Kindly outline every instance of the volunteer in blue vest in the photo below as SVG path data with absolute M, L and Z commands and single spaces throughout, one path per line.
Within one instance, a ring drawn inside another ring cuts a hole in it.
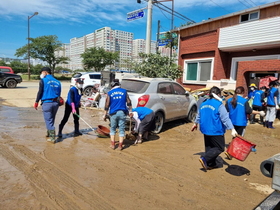
M 112 88 L 107 94 L 105 105 L 105 112 L 103 117 L 104 121 L 106 121 L 108 112 L 109 112 L 110 120 L 110 135 L 111 143 L 110 148 L 115 149 L 115 140 L 116 130 L 118 126 L 119 136 L 119 141 L 118 150 L 122 150 L 123 148 L 123 142 L 125 134 L 125 128 L 126 116 L 130 113 L 132 108 L 131 105 L 131 101 L 128 94 L 126 90 L 120 87 L 120 83 L 118 79 L 114 79 L 112 83 L 111 84 L 111 88 Z M 127 107 L 128 105 L 129 109 Z
M 276 117 L 276 112 L 279 108 L 278 103 L 278 95 L 277 82 L 275 81 L 271 81 L 269 84 L 269 88 L 267 98 L 267 111 L 265 119 L 265 121 L 267 128 L 275 129 L 274 128 L 276 127 L 273 127 L 273 123 Z
M 137 140 L 136 138 L 135 144 L 141 144 L 143 140 L 144 139 L 148 140 L 148 134 L 155 129 L 155 115 L 152 109 L 145 107 L 137 107 L 132 109 L 132 113 L 130 113 L 130 117 L 134 117 L 137 123 L 138 119 L 140 120 L 139 125 L 137 125 L 137 129 L 138 128 L 136 132 L 138 133 Z
M 259 114 L 264 117 L 265 113 L 262 111 L 258 111 L 252 110 L 252 109 L 249 105 L 248 100 L 243 97 L 245 92 L 245 91 L 244 87 L 240 86 L 235 89 L 235 91 L 233 97 L 229 98 L 226 103 L 226 108 L 229 113 L 229 118 L 230 118 L 233 125 L 238 134 L 239 135 L 243 136 L 245 135 L 245 131 L 247 124 L 248 120 L 247 119 L 247 115 L 254 114 Z
M 225 146 L 225 139 L 224 135 L 226 130 L 230 130 L 233 137 L 237 136 L 237 133 L 230 119 L 229 120 L 229 115 L 222 101 L 221 96 L 221 90 L 215 86 L 210 89 L 209 94 L 209 99 L 202 102 L 199 108 L 197 116 L 195 120 L 195 123 L 192 128 L 192 131 L 196 129 L 198 124 L 201 132 L 205 135 L 204 136 L 205 154 L 199 158 L 199 160 L 202 166 L 206 171 L 215 168 L 219 168 L 223 167 L 223 163 L 219 162 L 218 157 L 224 150 Z
M 58 98 L 61 94 L 61 83 L 51 75 L 51 69 L 48 67 L 43 67 L 40 72 L 40 77 L 41 79 L 39 83 L 39 88 L 35 102 L 34 107 L 37 111 L 39 101 L 41 100 L 42 109 L 45 122 L 47 130 L 47 136 L 45 137 L 51 137 L 46 140 L 53 143 L 55 143 L 56 140 L 55 135 L 55 118 L 59 107 Z
M 74 136 L 78 136 L 83 134 L 79 131 L 79 114 L 80 100 L 83 94 L 83 86 L 84 82 L 83 79 L 78 78 L 75 82 L 75 86 L 72 86 L 69 91 L 65 105 L 64 117 L 59 125 L 58 137 L 61 138 L 62 136 L 62 131 L 64 127 L 68 120 L 71 113 L 73 114 L 74 124 Z
M 252 105 L 253 110 L 258 111 L 264 111 L 264 107 L 263 105 L 265 102 L 266 94 L 265 96 L 266 88 L 264 85 L 263 88 L 262 86 L 259 91 L 258 89 L 255 93 Z M 251 114 L 250 117 L 250 124 L 255 124 L 255 114 Z M 260 124 L 262 124 L 264 123 L 263 116 L 260 115 Z
M 249 88 L 248 98 L 251 99 L 252 98 L 253 99 L 257 89 L 258 89 L 256 85 L 257 84 L 251 83 L 249 87 L 250 89 Z

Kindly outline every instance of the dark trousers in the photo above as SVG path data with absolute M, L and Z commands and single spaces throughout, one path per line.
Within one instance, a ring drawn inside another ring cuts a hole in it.
M 72 107 L 66 103 L 65 102 L 65 107 L 64 116 L 59 126 L 59 129 L 61 132 L 64 126 L 67 122 L 71 113 L 72 113 Z M 76 129 L 76 128 L 79 124 L 79 118 L 78 116 L 73 114 L 74 121 L 75 127 L 75 131 Z M 76 108 L 76 112 L 79 116 L 79 108 Z
M 238 134 L 238 135 L 243 136 L 245 135 L 245 132 L 246 126 L 238 126 L 234 125 L 234 127 L 236 131 Z
M 148 115 L 146 115 L 144 119 L 143 119 L 139 125 L 139 134 L 143 134 L 148 131 L 153 131 L 155 128 L 155 116 L 154 112 L 153 112 Z
M 214 136 L 204 135 L 205 153 L 203 157 L 205 158 L 208 166 L 210 167 L 214 167 L 218 165 L 219 161 L 217 161 L 217 157 L 224 151 L 225 145 L 225 140 L 224 135 Z

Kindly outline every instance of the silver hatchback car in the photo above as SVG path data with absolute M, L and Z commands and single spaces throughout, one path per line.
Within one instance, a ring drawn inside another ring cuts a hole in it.
M 156 120 L 156 128 L 154 133 L 159 133 L 162 128 L 164 123 L 167 122 L 178 119 L 185 119 L 188 121 L 192 121 L 195 119 L 197 111 L 197 106 L 196 99 L 177 82 L 167 78 L 148 78 L 144 77 L 142 78 L 126 78 L 122 79 L 121 83 L 121 87 L 127 90 L 132 103 L 132 108 L 143 106 L 150 108 L 155 112 Z

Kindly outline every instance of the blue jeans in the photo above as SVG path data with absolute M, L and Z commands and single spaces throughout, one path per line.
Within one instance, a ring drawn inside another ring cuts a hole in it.
M 126 114 L 122 111 L 117 111 L 117 113 L 111 116 L 110 119 L 110 125 L 111 123 L 110 131 L 110 135 L 115 135 L 116 133 L 116 129 L 118 125 L 119 128 L 119 135 L 120 137 L 124 137 L 125 135 L 125 130 Z
M 54 126 L 56 114 L 58 110 L 59 106 L 58 102 L 45 102 L 47 103 L 43 103 L 42 107 L 43 113 L 44 118 L 47 130 L 55 130 L 55 128 Z

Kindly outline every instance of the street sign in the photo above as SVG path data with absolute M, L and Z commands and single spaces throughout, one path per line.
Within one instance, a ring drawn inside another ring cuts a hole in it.
M 127 13 L 127 21 L 132 21 L 137 19 L 142 18 L 144 17 L 144 13 L 143 9 L 139 9 L 141 10 L 132 11 L 134 12 Z

